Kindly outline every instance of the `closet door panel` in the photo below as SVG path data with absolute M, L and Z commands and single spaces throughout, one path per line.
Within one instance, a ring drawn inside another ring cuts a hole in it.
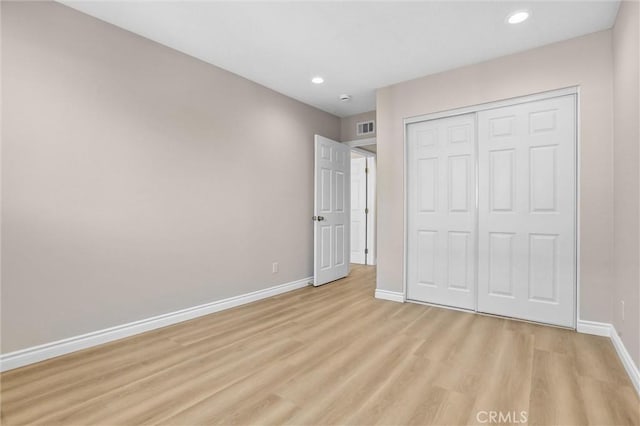
M 576 132 L 575 97 L 572 95 L 478 112 L 479 203 L 478 252 L 478 311 L 571 327 L 575 326 L 576 260 L 575 255 L 576 155 Z
M 408 299 L 475 310 L 475 251 L 476 243 L 475 114 L 466 115 L 411 124 L 407 126 L 407 168 L 408 214 L 407 295 Z

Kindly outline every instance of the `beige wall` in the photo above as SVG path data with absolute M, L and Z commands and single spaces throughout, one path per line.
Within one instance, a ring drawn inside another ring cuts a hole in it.
M 366 121 L 372 120 L 376 120 L 376 111 L 370 111 L 364 113 L 342 118 L 341 122 L 340 141 L 344 142 L 358 139 L 362 139 L 375 137 L 376 133 L 370 134 L 363 136 L 357 136 L 356 123 Z M 377 130 L 377 127 L 374 129 Z
M 403 118 L 577 85 L 580 85 L 581 179 L 580 222 L 581 244 L 581 319 L 611 322 L 612 261 L 611 256 L 613 243 L 612 147 L 612 68 L 611 31 L 604 31 L 478 64 L 402 83 L 381 89 L 377 92 L 378 196 L 378 288 L 398 292 L 403 290 L 403 223 L 404 219 L 403 196 Z
M 200 61 L 54 3 L 2 2 L 2 151 L 2 349 L 4 353 L 312 276 L 313 133 L 336 139 L 340 137 L 340 119 Z M 280 262 L 280 273 L 271 274 L 271 262 Z
M 639 69 L 640 55 L 640 3 L 624 1 L 621 5 L 613 32 L 614 108 L 614 210 L 614 255 L 615 287 L 613 295 L 613 322 L 625 345 L 637 365 L 640 365 L 640 220 L 640 148 L 640 74 Z M 625 303 L 624 320 L 622 316 L 621 300 Z

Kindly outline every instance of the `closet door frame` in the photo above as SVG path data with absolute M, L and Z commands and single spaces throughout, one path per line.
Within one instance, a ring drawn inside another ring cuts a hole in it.
M 580 320 L 580 290 L 581 286 L 580 265 L 580 197 L 581 189 L 580 178 L 581 174 L 580 159 L 581 136 L 580 131 L 580 89 L 578 85 L 570 87 L 547 91 L 519 97 L 495 101 L 407 118 L 403 119 L 403 201 L 404 205 L 403 228 L 403 296 L 405 301 L 429 305 L 432 304 L 407 299 L 408 273 L 408 222 L 409 216 L 408 203 L 408 174 L 409 154 L 408 125 L 414 123 L 452 117 L 459 115 L 477 113 L 484 110 L 499 108 L 560 97 L 570 95 L 574 95 L 576 118 L 575 122 L 576 148 L 575 156 L 576 184 L 574 225 L 575 229 L 575 254 L 574 258 L 575 278 L 574 323 L 572 328 L 575 330 Z M 476 297 L 474 310 L 469 310 L 441 305 L 434 305 L 439 307 L 470 312 L 478 312 L 478 295 L 476 282 Z M 477 157 L 476 160 L 476 210 L 478 206 L 478 193 L 477 188 L 478 176 Z M 478 238 L 476 238 L 475 258 L 477 270 L 477 262 Z M 478 127 L 476 124 L 476 144 L 478 143 L 477 138 Z M 476 235 L 478 230 L 477 216 L 476 223 Z

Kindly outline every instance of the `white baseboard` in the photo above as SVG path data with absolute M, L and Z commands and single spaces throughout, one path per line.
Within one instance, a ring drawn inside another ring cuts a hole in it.
M 397 302 L 404 303 L 404 294 L 401 292 L 397 292 L 385 290 L 377 289 L 375 291 L 375 298 L 385 300 Z
M 640 371 L 627 350 L 622 340 L 618 334 L 615 328 L 612 324 L 589 321 L 582 320 L 578 320 L 577 331 L 582 333 L 608 337 L 610 338 L 615 349 L 638 395 L 640 396 Z
M 577 331 L 581 333 L 595 335 L 600 336 L 611 337 L 611 324 L 591 321 L 582 320 L 578 320 L 577 325 Z
M 312 276 L 303 279 L 240 295 L 188 308 L 117 326 L 92 332 L 77 336 L 0 355 L 0 371 L 5 371 L 91 347 L 181 322 L 235 307 L 308 286 Z
M 639 396 L 640 396 L 640 372 L 637 365 L 634 362 L 631 356 L 624 345 L 614 326 L 612 324 L 611 329 L 611 340 L 617 352 L 619 357 L 629 376 Z

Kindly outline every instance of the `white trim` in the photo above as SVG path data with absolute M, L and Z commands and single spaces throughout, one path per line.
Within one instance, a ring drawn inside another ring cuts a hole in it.
M 474 226 L 475 238 L 474 267 L 475 271 L 473 279 L 474 291 L 474 303 L 473 305 L 475 313 L 479 311 L 478 303 L 479 295 L 478 289 L 479 287 L 479 264 L 480 242 L 479 234 L 480 214 L 480 208 L 479 204 L 480 198 L 480 187 L 479 140 L 479 136 L 478 113 L 473 114 L 474 134 L 474 146 L 473 148 L 475 153 L 474 170 L 475 207 L 475 220 Z
M 578 319 L 577 324 L 577 330 L 579 333 L 588 334 L 607 337 L 611 337 L 611 324 L 591 321 L 584 320 Z
M 373 152 L 363 149 L 355 147 L 356 148 L 351 148 L 351 151 L 360 155 L 367 158 L 376 157 L 377 154 Z
M 638 395 L 640 396 L 640 372 L 637 365 L 634 362 L 631 356 L 624 345 L 614 326 L 611 324 L 611 340 L 616 351 Z
M 348 146 L 353 148 L 362 146 L 375 145 L 377 142 L 375 137 L 371 138 L 358 139 L 349 141 L 341 142 L 344 144 Z
M 375 298 L 385 300 L 402 303 L 405 301 L 404 294 L 400 292 L 389 291 L 387 290 L 375 289 Z
M 579 85 L 576 89 L 575 100 L 576 149 L 576 162 L 575 166 L 576 174 L 575 216 L 575 233 L 576 239 L 575 244 L 575 274 L 576 286 L 574 306 L 575 312 L 575 320 L 576 328 L 580 320 L 581 274 L 580 268 L 581 262 L 581 233 L 580 229 L 581 203 L 581 132 L 581 115 L 580 102 L 581 96 Z
M 5 371 L 102 344 L 163 327 L 253 302 L 290 291 L 308 286 L 312 276 L 302 279 L 256 291 L 188 308 L 113 327 L 92 332 L 77 336 L 0 355 L 0 371 Z
M 617 331 L 612 324 L 582 320 L 578 320 L 577 331 L 581 333 L 607 337 L 609 337 L 616 351 L 618 356 L 626 371 L 638 395 L 640 396 L 640 370 L 631 357 Z
M 432 120 L 466 114 L 475 113 L 485 110 L 498 108 L 547 99 L 569 95 L 574 95 L 578 94 L 578 85 L 565 88 L 541 92 L 533 94 L 473 105 L 459 108 L 431 113 L 407 118 L 403 120 L 405 126 L 412 123 Z
M 367 264 L 372 266 L 377 264 L 377 238 L 376 234 L 377 214 L 377 157 L 375 154 L 367 158 L 367 166 L 369 171 L 367 175 L 367 206 L 369 209 L 369 213 L 367 219 L 367 245 L 368 251 L 367 260 Z
M 402 175 L 403 183 L 403 243 L 402 247 L 403 253 L 403 276 L 402 289 L 403 296 L 407 301 L 408 289 L 407 291 L 408 272 L 407 274 L 408 266 L 408 219 L 409 215 L 408 208 L 408 190 L 407 186 L 408 176 L 408 149 L 407 128 L 408 126 L 405 119 L 403 126 L 403 170 Z

